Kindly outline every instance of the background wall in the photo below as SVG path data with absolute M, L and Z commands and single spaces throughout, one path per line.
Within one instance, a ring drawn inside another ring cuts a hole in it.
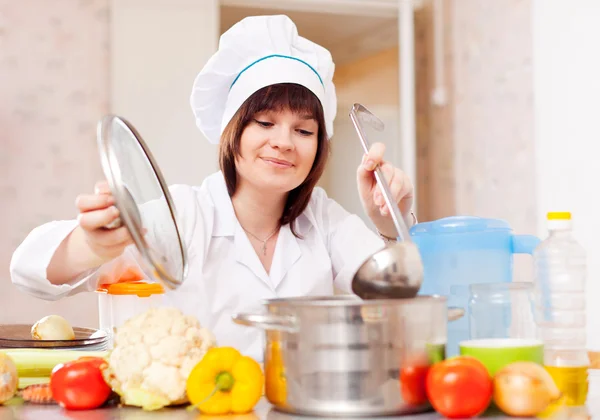
M 208 143 L 197 127 L 189 104 L 192 85 L 197 74 L 216 49 L 220 33 L 218 0 L 111 0 L 110 35 L 114 41 L 110 50 L 111 100 L 111 111 L 127 118 L 134 124 L 146 141 L 162 170 L 168 184 L 179 183 L 199 185 L 205 177 L 217 169 L 216 146 Z
M 532 59 L 532 0 L 506 0 L 491 2 L 466 0 L 458 2 L 446 2 L 447 38 L 446 78 L 450 100 L 445 110 L 433 110 L 439 114 L 433 117 L 438 132 L 447 140 L 444 148 L 452 157 L 453 179 L 444 179 L 431 190 L 430 197 L 443 196 L 445 187 L 453 191 L 454 213 L 504 219 L 510 223 L 517 234 L 544 234 L 537 230 L 537 214 L 535 157 Z M 531 280 L 531 259 L 526 256 L 516 256 L 515 280 Z M 443 203 L 437 200 L 435 207 L 435 217 L 451 211 Z
M 535 162 L 537 183 L 536 200 L 538 204 L 537 225 L 540 232 L 546 231 L 545 211 L 569 211 L 573 213 L 575 234 L 588 253 L 588 270 L 586 299 L 589 349 L 600 350 L 600 308 L 597 302 L 600 295 L 600 248 L 598 244 L 600 201 L 596 193 L 600 172 L 598 161 L 598 140 L 600 136 L 599 115 L 597 99 L 600 95 L 600 57 L 598 53 L 597 43 L 600 38 L 600 2 L 593 0 L 577 0 L 570 2 L 568 7 L 561 0 L 533 0 L 533 65 L 535 129 L 534 142 L 536 150 Z
M 95 138 L 96 120 L 109 109 L 109 61 L 108 0 L 55 0 L 51 2 L 35 0 L 0 0 L 0 203 L 0 300 L 0 322 L 32 322 L 50 313 L 59 313 L 83 325 L 97 325 L 96 297 L 90 294 L 71 297 L 59 303 L 39 301 L 15 290 L 9 280 L 9 262 L 13 251 L 32 228 L 50 220 L 76 217 L 74 199 L 79 192 L 90 191 L 101 174 Z
M 456 183 L 456 209 L 458 213 L 467 213 L 507 219 L 518 233 L 536 233 L 536 216 L 534 151 L 533 132 L 532 25 L 531 0 L 505 0 L 493 2 L 482 2 L 478 0 L 467 0 L 459 2 L 448 2 L 451 15 L 452 44 L 450 51 L 452 55 L 453 123 L 452 131 L 454 139 Z

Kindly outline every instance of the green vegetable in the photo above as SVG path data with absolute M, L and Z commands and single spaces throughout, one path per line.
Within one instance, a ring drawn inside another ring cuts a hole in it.
M 108 358 L 108 352 L 102 351 L 53 350 L 47 349 L 0 349 L 0 354 L 8 355 L 14 362 L 17 367 L 19 378 L 38 378 L 49 377 L 54 367 L 59 364 L 68 362 L 83 357 L 95 357 Z
M 31 385 L 45 384 L 49 383 L 50 379 L 49 377 L 20 377 L 18 383 L 18 387 L 19 389 L 23 389 Z

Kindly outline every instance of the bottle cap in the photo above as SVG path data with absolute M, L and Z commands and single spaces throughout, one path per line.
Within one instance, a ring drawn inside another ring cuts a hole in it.
M 571 220 L 571 213 L 569 212 L 551 212 L 547 213 L 547 220 Z

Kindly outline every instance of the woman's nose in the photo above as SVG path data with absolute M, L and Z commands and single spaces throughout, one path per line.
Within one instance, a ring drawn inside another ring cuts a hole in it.
M 293 130 L 285 128 L 283 128 L 274 133 L 270 140 L 271 147 L 281 148 L 279 149 L 289 150 L 294 148 L 293 135 Z

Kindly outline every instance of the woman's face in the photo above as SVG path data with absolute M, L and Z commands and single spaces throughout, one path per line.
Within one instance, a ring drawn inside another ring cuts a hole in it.
M 313 165 L 316 155 L 318 143 L 318 123 L 312 116 L 296 113 L 286 109 L 279 111 L 266 111 L 258 113 L 242 132 L 240 143 L 240 156 L 237 157 L 236 166 L 241 183 L 252 185 L 257 188 L 265 189 L 280 193 L 286 193 L 301 185 L 308 175 Z

